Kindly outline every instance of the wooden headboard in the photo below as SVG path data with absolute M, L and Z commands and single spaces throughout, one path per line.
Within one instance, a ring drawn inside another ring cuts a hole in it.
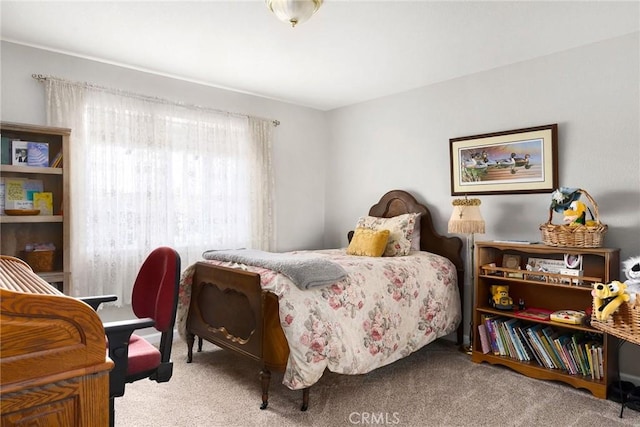
M 383 195 L 379 201 L 369 209 L 369 216 L 388 218 L 409 213 L 421 213 L 420 220 L 420 250 L 437 254 L 446 257 L 455 265 L 457 272 L 458 285 L 461 301 L 464 301 L 464 262 L 462 258 L 462 240 L 458 237 L 452 237 L 441 235 L 435 230 L 429 209 L 424 205 L 418 202 L 413 195 L 403 190 L 392 190 Z M 463 328 L 463 321 L 457 331 L 458 344 L 462 344 Z M 347 236 L 350 242 L 354 231 L 350 231 Z

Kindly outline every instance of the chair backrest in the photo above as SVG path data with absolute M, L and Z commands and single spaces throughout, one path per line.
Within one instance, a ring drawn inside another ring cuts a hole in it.
M 142 265 L 135 281 L 132 294 L 132 307 L 136 316 L 140 318 L 152 318 L 155 322 L 155 328 L 163 333 L 174 327 L 176 313 L 180 273 L 180 257 L 174 249 L 167 247 L 159 247 L 151 252 Z

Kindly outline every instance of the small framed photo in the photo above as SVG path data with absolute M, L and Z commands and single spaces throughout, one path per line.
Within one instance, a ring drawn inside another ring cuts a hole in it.
M 505 254 L 503 255 L 502 266 L 503 268 L 516 269 L 521 269 L 520 262 L 521 264 L 521 257 L 517 255 L 509 254 Z
M 564 260 L 565 268 L 570 269 L 581 270 L 582 268 L 582 255 L 578 254 L 564 254 Z
M 12 153 L 11 151 L 12 159 L 12 165 L 16 165 L 27 166 L 28 154 L 28 145 L 27 141 L 14 140 L 12 143 Z

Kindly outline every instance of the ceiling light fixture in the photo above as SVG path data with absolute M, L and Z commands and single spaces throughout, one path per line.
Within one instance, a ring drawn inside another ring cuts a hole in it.
M 298 24 L 307 20 L 319 9 L 323 2 L 323 0 L 265 0 L 266 4 L 279 20 L 290 23 L 293 28 Z

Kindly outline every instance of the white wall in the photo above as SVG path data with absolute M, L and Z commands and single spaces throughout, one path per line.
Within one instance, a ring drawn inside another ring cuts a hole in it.
M 622 259 L 640 254 L 640 145 L 639 37 L 638 33 L 526 62 L 507 66 L 326 113 L 245 94 L 241 94 L 8 43 L 1 43 L 1 120 L 45 124 L 43 87 L 29 76 L 33 73 L 50 74 L 73 80 L 84 81 L 205 106 L 280 120 L 274 152 L 274 165 L 276 169 L 277 250 L 345 246 L 345 234 L 384 192 L 397 188 L 411 191 L 430 206 L 437 228 L 444 233 L 451 208 L 449 157 L 449 138 L 554 123 L 559 123 L 559 185 L 584 187 L 597 200 L 602 221 L 610 226 L 604 245 L 622 248 Z M 540 240 L 538 226 L 548 219 L 549 194 L 480 196 L 488 233 L 478 239 L 509 238 Z M 623 347 L 623 372 L 640 377 L 636 361 L 640 355 L 632 345 Z M 470 311 L 470 301 L 466 298 L 465 313 Z
M 276 189 L 276 250 L 282 251 L 322 247 L 324 230 L 324 210 L 326 141 L 328 137 L 325 115 L 320 111 L 250 95 L 229 91 L 92 61 L 10 43 L 1 42 L 1 120 L 6 121 L 46 125 L 44 86 L 33 78 L 31 74 L 47 74 L 70 80 L 87 82 L 156 97 L 228 111 L 268 118 L 277 119 L 281 122 L 275 133 L 273 161 Z M 309 173 L 309 166 L 313 166 L 314 174 Z
M 392 189 L 409 189 L 431 208 L 437 228 L 445 234 L 451 209 L 449 139 L 453 138 L 554 123 L 559 124 L 559 185 L 586 189 L 598 204 L 601 221 L 609 226 L 604 246 L 621 248 L 621 260 L 640 253 L 640 81 L 639 33 L 630 35 L 533 60 L 499 68 L 328 112 L 330 134 L 327 178 L 325 246 L 332 247 L 342 243 L 344 233 L 385 192 Z M 541 240 L 539 225 L 547 222 L 550 194 L 479 196 L 488 232 L 475 239 L 518 239 Z M 623 369 L 640 374 L 640 367 L 631 361 L 633 346 L 624 346 Z M 468 281 L 464 313 L 471 313 Z

